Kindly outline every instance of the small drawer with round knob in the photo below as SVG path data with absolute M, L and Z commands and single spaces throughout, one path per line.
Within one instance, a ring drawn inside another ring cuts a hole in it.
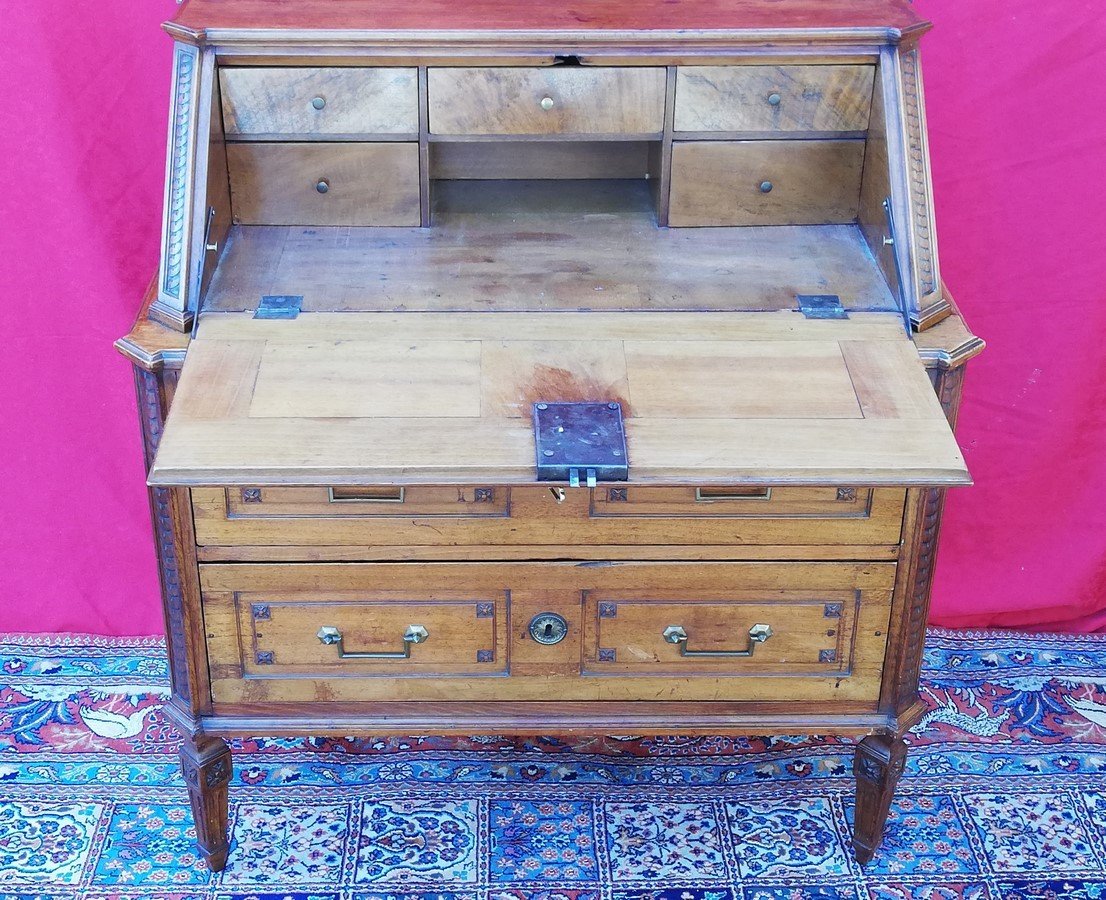
M 664 124 L 665 69 L 657 67 L 570 67 L 429 68 L 428 78 L 429 129 L 433 135 L 505 135 L 568 134 L 660 136 Z
M 416 139 L 418 131 L 418 102 L 416 69 L 407 67 L 258 67 L 234 66 L 220 69 L 220 83 L 224 126 L 227 136 L 239 140 L 286 135 L 353 137 L 369 135 L 409 135 Z
M 420 220 L 418 144 L 398 142 L 311 142 L 295 143 L 273 142 L 228 142 L 227 155 L 234 219 L 239 224 L 320 226 L 329 225 L 418 225 Z
M 678 141 L 673 144 L 669 222 L 670 226 L 801 225 L 844 224 L 857 220 L 865 142 L 859 139 L 816 140 Z
M 819 65 L 755 66 L 684 66 L 677 69 L 674 123 L 675 132 L 760 132 L 785 134 L 799 132 L 864 132 L 868 128 L 873 89 L 875 67 L 870 65 Z

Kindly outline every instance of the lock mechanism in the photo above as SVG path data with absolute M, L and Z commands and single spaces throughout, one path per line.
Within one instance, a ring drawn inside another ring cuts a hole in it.
M 544 645 L 553 645 L 558 643 L 566 637 L 568 632 L 568 623 L 564 618 L 557 614 L 550 612 L 545 612 L 534 616 L 529 625 L 529 632 L 532 638 L 537 642 Z
M 537 480 L 542 481 L 567 481 L 570 487 L 579 487 L 584 483 L 589 488 L 595 488 L 598 481 L 625 481 L 629 478 L 625 435 L 621 404 L 615 401 L 602 402 L 539 402 L 534 404 L 533 415 L 537 464 Z

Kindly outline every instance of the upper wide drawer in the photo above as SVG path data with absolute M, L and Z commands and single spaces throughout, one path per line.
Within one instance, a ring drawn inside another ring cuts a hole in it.
M 416 68 L 275 68 L 233 67 L 219 70 L 225 133 L 229 136 L 303 135 L 418 134 L 418 98 Z
M 430 68 L 428 74 L 429 132 L 444 135 L 657 134 L 663 131 L 666 70 L 648 67 L 598 68 L 574 67 L 539 68 Z
M 633 485 L 585 490 L 552 489 L 541 485 L 380 486 L 192 488 L 196 543 L 205 546 L 355 546 L 360 547 L 558 545 L 576 547 L 591 545 L 850 546 L 894 545 L 899 542 L 905 494 L 901 488 L 878 488 L 650 487 Z
M 875 67 L 864 65 L 805 66 L 704 66 L 681 67 L 677 69 L 674 126 L 676 132 L 715 131 L 758 131 L 787 133 L 813 131 L 845 132 L 866 131 L 869 122 Z
M 269 321 L 231 314 L 204 317 L 191 344 L 150 476 L 151 484 L 227 486 L 382 484 L 528 484 L 537 478 L 531 405 L 541 401 L 618 401 L 624 411 L 630 481 L 640 484 L 877 485 L 969 484 L 962 457 L 916 350 L 896 314 L 866 313 L 838 320 L 806 319 L 799 313 L 562 313 L 529 314 L 429 313 L 302 313 L 295 320 Z

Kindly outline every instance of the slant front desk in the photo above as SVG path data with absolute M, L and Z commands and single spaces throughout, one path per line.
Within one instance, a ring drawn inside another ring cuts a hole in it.
M 905 2 L 648 0 L 583 8 L 502 0 L 189 1 L 166 27 L 175 43 L 161 265 L 134 330 L 117 344 L 135 365 L 166 614 L 173 694 L 167 710 L 186 737 L 182 757 L 202 852 L 214 870 L 227 862 L 228 735 L 431 733 L 830 733 L 857 737 L 855 850 L 862 863 L 876 852 L 905 755 L 904 732 L 920 718 L 917 684 L 944 491 L 970 480 L 953 435 L 965 361 L 981 350 L 940 281 L 917 42 L 927 27 Z

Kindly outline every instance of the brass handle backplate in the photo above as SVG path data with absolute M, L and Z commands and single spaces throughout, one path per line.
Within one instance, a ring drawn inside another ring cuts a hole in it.
M 692 650 L 687 647 L 689 637 L 687 632 L 682 626 L 676 625 L 668 626 L 663 633 L 663 638 L 667 643 L 679 645 L 681 655 L 687 657 L 717 657 L 740 658 L 751 657 L 758 645 L 768 640 L 773 634 L 772 628 L 768 624 L 753 624 L 749 630 L 747 648 L 743 650 Z
M 346 651 L 343 644 L 344 636 L 337 627 L 326 625 L 321 627 L 317 633 L 317 638 L 325 645 L 338 647 L 338 659 L 402 659 L 411 658 L 411 645 L 425 642 L 430 637 L 427 629 L 421 625 L 409 625 L 402 636 L 403 649 L 395 651 Z
M 329 503 L 392 503 L 401 504 L 405 502 L 405 486 L 394 488 L 331 487 L 327 491 Z
M 771 499 L 772 491 L 770 487 L 739 488 L 721 488 L 717 489 L 700 487 L 695 489 L 695 502 L 741 501 L 746 500 L 752 500 L 767 501 Z

